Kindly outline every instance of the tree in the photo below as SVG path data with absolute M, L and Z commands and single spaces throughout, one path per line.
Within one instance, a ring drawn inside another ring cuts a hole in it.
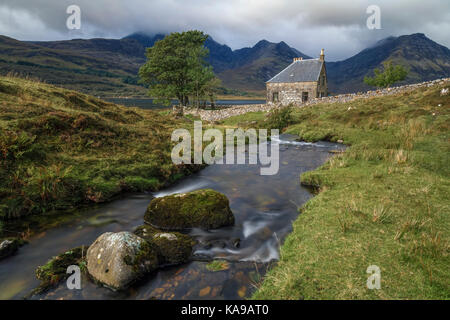
M 205 85 L 209 83 L 215 77 L 211 66 L 204 60 L 209 53 L 208 49 L 204 47 L 204 43 L 208 36 L 199 31 L 194 30 L 180 33 L 172 33 L 161 40 L 156 42 L 153 47 L 146 49 L 147 62 L 139 69 L 139 75 L 144 83 L 149 85 L 149 96 L 156 98 L 158 102 L 168 105 L 173 98 L 177 98 L 181 105 L 188 105 L 190 96 L 198 100 Z
M 219 78 L 215 77 L 205 84 L 203 93 L 206 101 L 207 97 L 211 103 L 211 106 L 214 106 L 220 86 L 221 86 L 221 81 Z
M 401 65 L 393 65 L 391 61 L 385 61 L 383 64 L 383 68 L 381 69 L 376 68 L 374 71 L 375 77 L 364 77 L 364 81 L 367 85 L 385 88 L 389 87 L 397 81 L 401 81 L 405 79 L 408 73 L 408 71 L 404 69 Z
M 216 79 L 213 72 L 212 67 L 208 65 L 202 65 L 202 61 L 204 58 L 202 48 L 195 48 L 191 53 L 188 58 L 189 62 L 188 64 L 194 66 L 199 66 L 191 68 L 188 72 L 188 75 L 192 82 L 192 101 L 194 101 L 197 108 L 200 106 L 200 101 L 205 99 L 205 94 L 213 80 Z

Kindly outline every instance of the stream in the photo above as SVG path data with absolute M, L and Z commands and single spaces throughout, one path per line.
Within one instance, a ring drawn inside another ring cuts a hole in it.
M 125 291 L 116 292 L 93 283 L 83 276 L 81 290 L 68 290 L 65 282 L 61 282 L 57 287 L 31 299 L 240 299 L 250 296 L 271 264 L 279 258 L 279 250 L 284 238 L 292 231 L 292 223 L 298 216 L 298 208 L 312 196 L 308 190 L 300 185 L 299 175 L 303 172 L 313 170 L 323 164 L 331 155 L 329 150 L 344 149 L 343 145 L 328 142 L 308 143 L 295 141 L 295 136 L 282 135 L 279 140 L 271 142 L 280 144 L 280 168 L 278 174 L 271 176 L 260 176 L 260 165 L 212 165 L 170 187 L 159 192 L 143 194 L 134 194 L 88 210 L 80 217 L 34 236 L 15 255 L 0 261 L 0 299 L 20 299 L 40 284 L 35 277 L 35 267 L 45 264 L 51 257 L 78 246 L 91 244 L 97 237 L 106 232 L 133 231 L 137 226 L 142 225 L 145 211 L 152 198 L 204 188 L 210 188 L 223 193 L 228 197 L 235 219 L 235 226 L 206 231 L 194 228 L 189 232 L 198 242 L 193 254 L 193 261 L 182 265 L 161 269 L 141 280 Z M 206 266 L 213 259 L 227 260 L 227 269 L 220 271 L 209 271 Z

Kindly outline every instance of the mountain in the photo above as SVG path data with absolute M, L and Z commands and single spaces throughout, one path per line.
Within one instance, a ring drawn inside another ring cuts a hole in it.
M 31 76 L 51 83 L 97 95 L 145 95 L 145 88 L 137 85 L 138 81 L 137 73 L 141 65 L 145 63 L 145 49 L 154 45 L 156 41 L 163 39 L 165 35 L 160 34 L 149 36 L 142 33 L 135 33 L 121 39 L 76 39 L 64 41 L 26 42 L 19 41 L 8 37 L 0 36 L 0 75 L 12 72 Z M 208 59 L 216 73 L 223 83 L 222 93 L 226 94 L 245 95 L 247 91 L 261 93 L 265 88 L 264 82 L 287 65 L 295 56 L 309 57 L 281 42 L 277 44 L 262 40 L 252 47 L 233 50 L 226 45 L 220 44 L 210 37 L 204 42 L 210 53 Z
M 164 39 L 166 35 L 162 34 L 158 34 L 151 36 L 144 33 L 143 33 L 137 32 L 139 33 L 133 33 L 121 39 L 124 40 L 135 40 L 141 44 L 143 46 L 144 50 L 148 47 L 152 47 L 156 41 Z
M 148 35 L 141 33 L 135 33 L 121 39 L 78 39 L 63 41 L 35 42 L 23 42 L 0 35 L 0 74 L 12 72 L 39 78 L 47 82 L 96 95 L 110 96 L 127 95 L 144 95 L 146 90 L 138 84 L 137 72 L 145 60 L 145 49 L 154 45 L 155 42 L 164 38 L 164 34 Z M 450 50 L 429 39 L 423 34 L 414 34 L 397 37 L 390 37 L 380 41 L 352 57 L 342 61 L 326 63 L 330 90 L 333 93 L 364 91 L 371 89 L 362 82 L 365 75 L 372 75 L 374 68 L 381 66 L 383 62 L 390 59 L 410 69 L 405 84 L 450 76 Z M 208 59 L 217 75 L 222 81 L 224 94 L 245 95 L 249 93 L 264 95 L 265 82 L 289 65 L 294 57 L 311 58 L 283 42 L 277 43 L 262 40 L 252 47 L 233 50 L 228 46 L 217 42 L 210 36 L 205 43 L 210 52 Z
M 390 37 L 377 42 L 375 45 L 364 50 L 352 57 L 342 61 L 336 62 L 326 62 L 330 93 L 339 93 L 363 91 L 367 91 L 371 88 L 363 83 L 363 79 L 365 75 L 373 75 L 373 69 L 382 66 L 383 61 L 392 60 L 395 64 L 399 64 L 410 70 L 407 78 L 401 84 L 420 82 L 450 76 L 450 50 L 444 46 L 440 45 L 428 38 L 421 33 L 395 37 Z
M 310 58 L 310 57 L 293 48 L 289 47 L 285 42 L 274 43 L 264 40 L 259 41 L 255 46 L 246 48 L 239 49 L 234 51 L 226 45 L 220 44 L 210 37 L 205 41 L 205 45 L 210 51 L 208 60 L 218 77 L 222 80 L 224 87 L 236 90 L 245 91 L 260 91 L 265 89 L 265 82 L 288 65 L 294 57 Z M 152 47 L 156 41 L 164 38 L 164 35 L 159 34 L 152 36 L 146 35 L 142 33 L 136 33 L 123 38 L 126 39 L 131 39 L 139 41 L 145 47 Z
M 240 49 L 233 52 L 235 58 L 233 67 L 218 73 L 218 77 L 222 80 L 225 86 L 228 88 L 239 90 L 245 89 L 251 91 L 265 90 L 265 82 L 283 69 L 292 62 L 293 57 L 302 57 L 306 59 L 310 57 L 290 47 L 284 42 L 276 43 L 272 43 L 265 40 L 262 40 L 253 47 Z

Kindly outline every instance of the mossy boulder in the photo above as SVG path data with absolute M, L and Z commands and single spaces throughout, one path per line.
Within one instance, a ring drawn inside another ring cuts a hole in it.
M 18 248 L 24 244 L 24 241 L 14 238 L 10 238 L 6 239 L 0 239 L 0 260 L 9 256 L 13 255 L 18 249 Z
M 87 253 L 87 268 L 90 275 L 99 282 L 113 289 L 118 290 L 124 289 L 147 273 L 154 271 L 159 265 L 156 246 L 155 245 L 130 232 L 125 232 L 113 233 L 109 232 L 101 235 L 90 247 Z
M 89 247 L 87 246 L 82 246 L 70 250 L 64 253 L 54 257 L 48 261 L 45 265 L 38 267 L 35 272 L 37 279 L 41 280 L 41 283 L 39 287 L 33 291 L 33 294 L 37 294 L 43 292 L 52 287 L 56 285 L 61 281 L 64 280 L 70 276 L 67 272 L 67 268 L 71 265 L 78 265 L 82 270 L 85 269 L 85 263 L 84 258 Z
M 234 224 L 234 217 L 229 206 L 229 202 L 226 196 L 216 191 L 209 189 L 201 189 L 192 192 L 172 195 L 153 199 L 150 203 L 144 217 L 145 222 L 157 228 L 164 230 L 180 230 L 196 227 L 206 229 L 213 229 Z
M 195 241 L 192 237 L 178 232 L 163 232 L 148 225 L 144 225 L 137 228 L 134 233 L 152 243 L 156 245 L 160 265 L 166 266 L 179 264 L 187 262 L 190 259 Z

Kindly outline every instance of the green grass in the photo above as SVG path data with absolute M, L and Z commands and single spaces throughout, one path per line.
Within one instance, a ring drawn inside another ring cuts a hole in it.
M 328 140 L 333 141 L 342 140 L 349 146 L 345 153 L 335 155 L 317 170 L 304 173 L 300 178 L 302 184 L 314 187 L 319 193 L 301 208 L 301 213 L 293 225 L 293 231 L 286 239 L 281 249 L 281 259 L 268 274 L 253 298 L 258 299 L 450 299 L 449 269 L 450 189 L 450 99 L 439 95 L 440 89 L 450 87 L 448 82 L 442 86 L 419 89 L 394 96 L 378 97 L 341 104 L 322 104 L 295 109 L 291 119 L 294 123 L 286 128 L 285 132 L 298 135 L 307 141 Z M 370 290 L 366 288 L 367 268 L 372 264 L 381 268 L 381 290 Z M 229 124 L 247 124 L 249 119 L 258 121 L 257 126 L 264 127 L 272 118 L 260 113 L 225 120 Z M 298 179 L 294 171 L 291 179 Z
M 71 210 L 94 203 L 105 202 L 125 192 L 151 190 L 157 190 L 198 169 L 194 166 L 177 166 L 172 163 L 170 155 L 173 144 L 169 139 L 173 128 L 183 127 L 190 128 L 193 124 L 184 120 L 176 119 L 169 114 L 161 114 L 154 111 L 128 108 L 105 102 L 90 96 L 33 81 L 9 77 L 0 77 L 0 215 L 1 225 L 6 229 L 19 218 L 23 222 L 25 216 L 31 216 L 33 221 L 26 224 L 25 229 L 36 224 L 36 217 L 41 217 L 63 210 Z
M 251 127 L 260 122 L 264 120 L 267 113 L 261 112 L 249 112 L 244 114 L 227 118 L 219 122 L 221 126 L 238 127 Z
M 214 260 L 212 261 L 206 265 L 206 269 L 213 272 L 226 270 L 229 268 L 229 264 L 227 261 L 221 260 Z

